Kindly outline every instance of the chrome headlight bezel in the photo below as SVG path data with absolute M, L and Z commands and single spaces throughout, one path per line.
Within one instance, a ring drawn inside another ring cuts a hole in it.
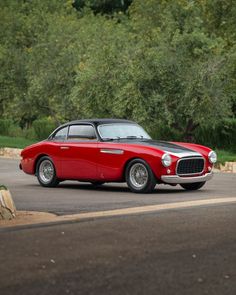
M 216 152 L 214 152 L 213 150 L 209 152 L 208 157 L 209 161 L 211 164 L 215 164 L 217 161 L 217 156 Z
M 164 154 L 163 155 L 161 159 L 162 163 L 162 164 L 164 167 L 168 167 L 172 164 L 172 160 L 171 156 L 167 153 L 166 153 Z

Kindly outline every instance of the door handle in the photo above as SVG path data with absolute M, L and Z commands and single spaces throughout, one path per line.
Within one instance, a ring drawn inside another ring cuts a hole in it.
M 65 146 L 61 146 L 60 149 L 63 150 L 67 150 L 71 147 Z

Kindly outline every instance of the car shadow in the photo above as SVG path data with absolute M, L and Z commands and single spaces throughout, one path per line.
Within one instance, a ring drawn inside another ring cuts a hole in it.
M 106 184 L 99 186 L 93 186 L 92 184 L 82 183 L 75 184 L 73 183 L 60 183 L 58 187 L 58 188 L 63 189 L 76 189 L 90 191 L 110 192 L 128 193 L 132 193 L 129 188 L 125 186 L 113 185 Z M 158 184 L 152 193 L 149 194 L 169 194 L 184 193 L 189 192 L 179 187 L 174 187 L 168 188 L 168 186 L 165 188 L 160 188 L 159 189 Z M 144 196 L 147 193 L 143 193 Z
M 103 185 L 97 186 L 95 186 L 89 183 L 78 182 L 74 181 L 76 182 L 61 182 L 57 187 L 53 188 L 45 188 L 41 187 L 38 183 L 28 185 L 28 187 L 32 187 L 36 188 L 37 187 L 41 189 L 49 189 L 47 190 L 55 189 L 80 190 L 96 192 L 96 191 L 103 192 L 112 192 L 117 193 L 115 192 L 124 193 L 131 193 L 133 194 L 127 186 L 117 184 L 113 183 L 111 184 L 107 183 Z M 153 192 L 149 193 L 149 195 L 156 194 L 158 195 L 163 194 L 185 194 L 189 193 L 194 194 L 203 194 L 206 192 L 206 188 L 202 188 L 201 190 L 191 191 L 184 190 L 184 189 L 177 185 L 178 186 L 172 186 L 166 185 L 166 187 L 162 185 L 160 188 L 157 184 Z M 138 195 L 147 195 L 147 193 L 142 193 Z

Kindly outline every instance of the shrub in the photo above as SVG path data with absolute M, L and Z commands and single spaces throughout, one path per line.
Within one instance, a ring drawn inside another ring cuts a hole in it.
M 26 128 L 22 130 L 22 137 L 26 138 L 27 139 L 37 139 L 37 137 L 35 133 L 35 129 L 32 127 L 28 128 Z
M 23 131 L 19 126 L 15 125 L 11 125 L 9 130 L 8 135 L 11 137 L 24 137 L 23 132 Z
M 211 126 L 205 127 L 199 127 L 196 131 L 194 135 L 195 139 L 196 142 L 215 148 L 217 148 L 227 150 L 236 151 L 236 119 L 226 119 L 226 120 L 219 122 L 215 128 Z
M 35 132 L 36 138 L 40 140 L 46 139 L 50 134 L 56 127 L 56 124 L 50 119 L 46 118 L 42 118 L 42 119 L 35 120 L 33 123 L 33 127 Z
M 183 136 L 179 131 L 174 129 L 174 128 L 169 127 L 164 124 L 163 125 L 159 125 L 157 129 L 155 130 L 148 130 L 152 138 L 160 140 L 175 141 L 183 141 Z
M 10 119 L 0 119 L 0 134 L 3 135 L 8 136 L 14 125 L 13 121 Z

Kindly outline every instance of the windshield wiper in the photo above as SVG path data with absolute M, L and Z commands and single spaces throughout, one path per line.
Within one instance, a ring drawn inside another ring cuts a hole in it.
M 128 136 L 126 137 L 122 137 L 108 138 L 103 138 L 103 141 L 114 141 L 118 140 L 131 139 L 144 139 L 144 137 L 142 136 Z
M 129 136 L 120 138 L 118 139 L 143 139 L 143 136 Z
M 103 141 L 113 141 L 118 140 L 121 138 L 117 137 L 115 138 L 102 138 Z

